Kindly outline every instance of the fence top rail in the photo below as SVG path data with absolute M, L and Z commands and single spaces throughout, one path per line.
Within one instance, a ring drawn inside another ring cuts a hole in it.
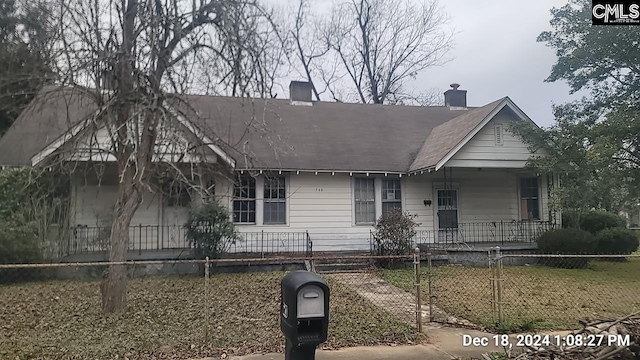
M 224 263 L 253 263 L 282 262 L 299 261 L 338 260 L 369 259 L 374 260 L 401 259 L 412 260 L 414 256 L 412 253 L 407 255 L 371 256 L 370 255 L 354 256 L 291 257 L 255 258 L 239 258 L 200 260 L 160 260 L 146 261 L 102 262 L 80 262 L 58 263 L 13 264 L 0 264 L 0 269 L 37 268 L 79 267 L 103 266 L 120 265 L 148 265 L 171 264 L 189 263 L 196 264 L 203 264 L 208 261 L 211 264 Z
M 624 258 L 640 258 L 640 254 L 618 255 L 606 255 L 584 254 L 503 254 L 499 257 L 504 258 Z

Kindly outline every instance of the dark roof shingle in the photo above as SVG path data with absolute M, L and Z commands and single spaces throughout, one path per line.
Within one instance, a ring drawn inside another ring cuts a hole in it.
M 431 165 L 444 150 L 451 148 L 491 111 L 499 101 L 480 108 L 467 110 L 452 110 L 447 107 L 427 107 L 314 102 L 312 106 L 292 105 L 289 100 L 222 97 L 189 95 L 182 98 L 189 109 L 174 102 L 174 106 L 210 137 L 222 140 L 227 146 L 223 147 L 236 161 L 238 170 L 249 167 L 262 169 L 305 170 L 405 172 L 418 166 Z M 0 165 L 29 165 L 31 158 L 77 123 L 96 111 L 96 106 L 86 97 L 73 90 L 59 90 L 43 94 L 34 101 L 0 140 Z M 249 152 L 257 161 L 250 165 L 243 154 Z

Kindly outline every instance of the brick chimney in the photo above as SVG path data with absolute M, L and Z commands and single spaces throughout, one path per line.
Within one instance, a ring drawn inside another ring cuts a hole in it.
M 465 90 L 458 90 L 460 84 L 454 83 L 450 85 L 452 89 L 447 90 L 444 94 L 445 98 L 445 106 L 452 108 L 466 108 L 467 106 L 466 93 L 468 92 Z
M 298 81 L 291 81 L 289 88 L 290 94 L 290 99 L 292 103 L 312 103 L 312 87 L 310 82 Z

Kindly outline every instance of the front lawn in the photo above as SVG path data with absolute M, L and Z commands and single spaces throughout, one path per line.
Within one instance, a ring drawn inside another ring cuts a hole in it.
M 504 267 L 504 306 L 505 322 L 498 330 L 569 329 L 577 326 L 577 319 L 588 317 L 626 315 L 640 308 L 640 257 L 636 257 L 624 262 L 593 261 L 587 269 L 562 269 L 539 266 L 512 266 Z M 466 319 L 483 326 L 494 327 L 491 308 L 490 269 L 483 267 L 439 266 L 433 268 L 433 277 L 432 284 L 435 306 L 449 314 Z M 413 270 L 380 270 L 381 276 L 388 281 L 409 291 L 414 291 Z M 423 268 L 422 285 L 424 302 L 428 302 L 428 269 Z
M 42 359 L 72 358 L 76 359 L 115 358 L 146 359 L 218 356 L 224 353 L 237 355 L 258 352 L 283 351 L 284 340 L 279 328 L 279 282 L 285 273 L 250 273 L 246 274 L 223 274 L 212 276 L 209 289 L 209 319 L 208 338 L 205 339 L 204 279 L 200 277 L 157 277 L 132 280 L 129 284 L 129 309 L 121 314 L 103 315 L 100 310 L 100 295 L 98 282 L 60 281 L 0 286 L 0 358 L 15 359 L 37 358 Z M 413 329 L 339 284 L 330 283 L 331 291 L 329 339 L 325 346 L 330 347 L 383 344 L 399 344 L 418 341 Z

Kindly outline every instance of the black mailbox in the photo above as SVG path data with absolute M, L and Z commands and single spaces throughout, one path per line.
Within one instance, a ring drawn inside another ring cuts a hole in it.
M 329 313 L 329 299 L 330 291 L 324 279 L 312 272 L 302 271 L 292 271 L 281 280 L 281 295 L 280 318 L 281 329 L 286 339 L 286 350 L 285 359 L 314 359 L 315 349 L 317 345 L 326 341 L 328 333 Z

